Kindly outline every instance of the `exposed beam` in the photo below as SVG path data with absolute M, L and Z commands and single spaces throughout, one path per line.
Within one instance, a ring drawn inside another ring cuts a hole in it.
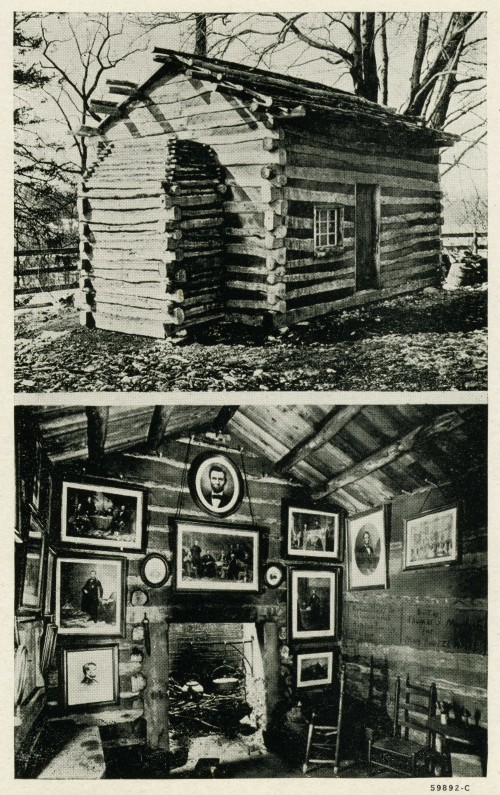
M 237 411 L 239 407 L 238 405 L 227 405 L 223 406 L 217 415 L 214 419 L 212 423 L 212 427 L 215 433 L 219 433 L 223 431 L 228 423 Z
M 326 415 L 313 433 L 306 437 L 293 448 L 274 465 L 273 472 L 280 474 L 290 469 L 305 458 L 312 452 L 317 450 L 326 444 L 354 417 L 361 411 L 362 406 L 353 405 L 344 407 L 339 410 L 333 410 Z
M 428 438 L 436 434 L 450 431 L 454 428 L 463 424 L 464 420 L 455 410 L 441 413 L 432 421 L 424 425 L 420 425 L 385 447 L 376 451 L 361 461 L 353 465 L 329 480 L 313 492 L 313 499 L 322 499 L 330 495 L 340 488 L 347 486 L 360 480 L 367 475 L 383 467 L 399 458 L 402 454 L 411 450 L 420 448 Z
M 162 405 L 157 405 L 154 408 L 149 429 L 147 441 L 146 445 L 148 453 L 154 455 L 158 455 L 159 448 L 166 434 L 167 428 L 176 406 Z
M 105 447 L 108 427 L 109 413 L 109 407 L 105 406 L 94 406 L 85 408 L 87 419 L 87 435 L 88 459 L 89 469 L 96 472 L 101 471 L 103 467 L 105 452 Z

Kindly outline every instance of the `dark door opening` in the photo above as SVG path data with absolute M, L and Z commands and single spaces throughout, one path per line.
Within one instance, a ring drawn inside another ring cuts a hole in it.
M 362 184 L 356 184 L 356 191 L 355 231 L 356 243 L 356 290 L 375 289 L 379 287 L 379 238 L 380 216 L 380 189 L 378 185 Z

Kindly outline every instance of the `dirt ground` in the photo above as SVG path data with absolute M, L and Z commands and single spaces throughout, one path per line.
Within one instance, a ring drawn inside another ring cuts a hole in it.
M 15 388 L 16 392 L 101 391 L 263 391 L 386 390 L 409 391 L 444 390 L 483 390 L 487 388 L 487 290 L 466 288 L 450 292 L 429 288 L 424 292 L 338 313 L 298 325 L 274 336 L 226 323 L 177 343 L 80 327 L 76 310 L 56 301 L 55 305 L 38 308 L 25 306 L 16 309 L 15 330 Z

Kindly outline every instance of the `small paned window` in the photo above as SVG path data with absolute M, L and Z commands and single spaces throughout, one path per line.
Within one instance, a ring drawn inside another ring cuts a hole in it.
M 320 254 L 330 249 L 340 247 L 343 242 L 343 207 L 339 205 L 331 205 L 327 206 L 315 206 L 314 211 L 314 252 Z

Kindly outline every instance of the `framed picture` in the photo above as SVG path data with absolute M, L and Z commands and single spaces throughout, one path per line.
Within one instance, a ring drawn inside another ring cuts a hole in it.
M 25 567 L 22 591 L 21 607 L 38 611 L 42 610 L 42 606 L 44 591 L 45 535 L 41 539 L 29 541 L 26 546 L 25 557 Z
M 56 558 L 56 554 L 50 547 L 48 550 L 47 557 L 45 579 L 44 605 L 43 610 L 45 616 L 52 615 L 53 609 L 53 594 L 54 566 Z
M 330 569 L 299 567 L 289 568 L 288 594 L 289 616 L 289 637 L 291 641 L 323 639 L 338 639 L 338 600 L 340 569 Z
M 171 573 L 170 564 L 166 557 L 159 553 L 154 552 L 149 554 L 141 561 L 139 569 L 141 578 L 147 586 L 157 588 L 163 586 L 167 581 Z
M 118 549 L 126 551 L 142 551 L 145 545 L 146 505 L 146 490 L 142 488 L 98 482 L 78 482 L 62 481 L 61 540 L 64 543 L 103 549 Z
M 54 621 L 59 626 L 59 635 L 86 636 L 122 636 L 124 631 L 126 559 L 120 557 L 90 556 L 82 556 L 76 557 L 58 557 L 56 563 L 55 594 L 55 608 Z
M 57 625 L 53 623 L 47 623 L 44 630 L 41 648 L 40 669 L 43 676 L 46 676 L 51 665 L 54 654 L 58 629 Z
M 265 586 L 272 589 L 277 588 L 281 585 L 285 578 L 286 570 L 285 568 L 280 562 L 270 561 L 266 563 L 264 570 L 264 582 Z
M 260 532 L 258 528 L 252 527 L 207 525 L 188 522 L 177 522 L 175 566 L 176 570 L 176 588 L 180 591 L 208 591 L 259 592 L 259 544 Z
M 97 646 L 75 647 L 62 648 L 60 659 L 61 700 L 65 707 L 87 707 L 92 705 L 115 704 L 119 702 L 118 653 L 118 643 Z
M 387 588 L 386 526 L 387 522 L 387 510 L 385 505 L 375 510 L 368 511 L 348 519 L 347 528 L 347 546 L 348 584 L 349 590 L 379 588 Z
M 311 508 L 306 508 L 295 506 L 285 503 L 286 511 L 286 556 L 290 558 L 336 560 L 340 560 L 340 514 L 336 512 L 328 512 Z
M 427 512 L 405 521 L 404 545 L 403 554 L 403 569 L 411 569 L 436 565 L 441 565 L 457 561 L 458 557 L 457 514 L 457 507 L 453 506 Z
M 242 501 L 244 493 L 243 479 L 239 470 L 232 460 L 226 455 L 208 452 L 198 456 L 193 460 L 188 473 L 188 484 L 192 498 L 201 509 L 215 516 L 224 517 L 234 513 L 239 507 Z
M 316 652 L 300 653 L 296 654 L 296 687 L 300 689 L 311 688 L 331 685 L 333 681 L 333 651 L 314 651 Z

